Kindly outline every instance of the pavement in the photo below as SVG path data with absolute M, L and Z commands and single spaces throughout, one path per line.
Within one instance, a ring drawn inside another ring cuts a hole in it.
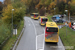
M 45 27 L 40 25 L 39 22 L 39 20 L 35 20 L 30 18 L 31 17 L 25 17 L 27 16 L 24 17 L 25 21 L 25 30 L 18 45 L 16 49 L 17 50 L 65 50 L 65 47 L 64 49 L 63 44 L 60 38 L 59 36 L 59 42 L 57 44 L 51 43 L 45 43 Z M 64 26 L 59 26 L 58 25 L 59 29 L 63 27 Z

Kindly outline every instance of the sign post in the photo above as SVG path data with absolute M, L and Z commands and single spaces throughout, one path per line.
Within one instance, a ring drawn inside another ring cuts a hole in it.
M 67 23 L 65 23 L 66 27 L 66 37 L 67 35 Z

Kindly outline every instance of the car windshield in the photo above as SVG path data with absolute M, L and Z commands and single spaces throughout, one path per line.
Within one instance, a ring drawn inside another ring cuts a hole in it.
M 46 32 L 58 32 L 58 28 L 48 27 L 46 28 Z

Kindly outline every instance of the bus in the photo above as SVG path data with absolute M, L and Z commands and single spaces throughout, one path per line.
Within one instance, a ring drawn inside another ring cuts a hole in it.
M 59 38 L 59 29 L 56 23 L 54 22 L 46 22 L 45 33 L 45 42 L 52 42 L 57 43 Z
M 33 20 L 34 17 L 34 13 L 31 13 L 30 15 Z
M 31 18 L 35 19 L 39 19 L 39 14 L 37 13 L 32 13 L 31 16 Z
M 46 23 L 48 20 L 48 18 L 44 16 L 40 16 L 40 17 L 39 21 L 40 25 L 46 25 Z

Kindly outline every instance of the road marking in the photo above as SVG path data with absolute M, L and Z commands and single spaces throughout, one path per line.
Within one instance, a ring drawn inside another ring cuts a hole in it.
M 44 50 L 42 49 L 37 49 L 40 50 Z
M 43 50 L 44 50 L 45 42 L 45 29 L 43 29 L 44 31 L 44 35 L 43 46 Z
M 28 22 L 29 22 L 29 21 L 28 20 Z
M 30 27 L 30 24 L 29 25 Z
M 43 35 L 45 34 L 39 34 L 41 35 L 37 35 L 37 37 Z
M 36 39 L 36 50 L 37 50 L 37 34 L 35 26 L 32 20 L 29 18 L 29 19 L 32 23 L 34 27 L 35 31 Z

